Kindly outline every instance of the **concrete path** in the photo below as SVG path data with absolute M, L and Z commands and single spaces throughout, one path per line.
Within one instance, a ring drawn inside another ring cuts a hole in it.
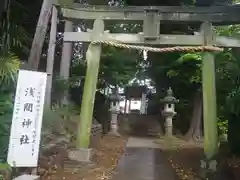
M 125 152 L 122 156 L 116 169 L 112 180 L 177 180 L 174 172 L 167 160 L 163 155 L 157 144 L 154 143 L 155 139 L 133 138 L 129 138 L 126 147 Z

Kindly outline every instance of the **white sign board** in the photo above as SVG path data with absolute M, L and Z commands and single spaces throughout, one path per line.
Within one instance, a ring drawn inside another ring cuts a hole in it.
M 44 104 L 47 75 L 46 73 L 31 71 L 24 70 L 20 70 L 19 72 L 17 85 L 15 99 L 13 115 L 12 120 L 11 132 L 8 153 L 8 157 L 7 162 L 13 167 L 37 167 L 40 141 L 42 121 L 43 112 Z

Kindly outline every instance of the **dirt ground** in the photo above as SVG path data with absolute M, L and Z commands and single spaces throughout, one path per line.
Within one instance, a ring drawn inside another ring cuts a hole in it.
M 52 170 L 45 175 L 42 175 L 42 179 L 45 180 L 59 180 L 63 179 L 63 180 L 67 179 L 72 180 L 99 180 L 97 179 L 103 180 L 111 178 L 112 172 L 117 164 L 119 159 L 122 154 L 123 153 L 126 142 L 126 138 L 122 137 L 104 136 L 100 141 L 96 148 L 93 148 L 93 156 L 92 163 L 86 164 L 82 164 L 74 162 L 69 163 L 68 161 L 64 161 L 63 166 L 61 167 L 55 167 L 55 170 Z
M 199 179 L 200 167 L 200 162 L 204 156 L 203 144 L 201 143 L 198 144 L 193 142 L 187 142 L 179 138 L 175 138 L 171 140 L 160 140 L 159 143 L 161 143 L 163 151 L 164 151 L 168 160 L 172 166 L 175 170 L 180 180 L 192 180 Z M 240 158 L 233 158 L 226 155 L 227 151 L 225 147 L 220 147 L 218 158 L 217 156 L 218 166 L 217 179 L 220 180 L 240 180 Z
M 199 147 L 189 146 L 190 145 L 186 145 L 176 150 L 171 150 L 165 151 L 169 161 L 176 172 L 180 180 L 192 180 L 196 178 L 199 171 L 200 164 L 200 160 L 203 159 L 203 149 Z
M 164 151 L 169 162 L 176 172 L 176 173 L 180 180 L 194 180 L 199 169 L 200 165 L 200 161 L 203 157 L 203 149 L 201 144 L 196 144 L 191 142 L 187 142 L 181 139 L 177 138 L 172 138 L 174 139 L 163 139 L 158 142 L 161 146 L 163 151 Z

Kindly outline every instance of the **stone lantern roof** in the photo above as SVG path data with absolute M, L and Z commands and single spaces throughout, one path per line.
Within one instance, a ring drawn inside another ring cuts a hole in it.
M 179 102 L 180 101 L 173 96 L 173 92 L 170 86 L 169 89 L 167 91 L 167 96 L 160 100 L 162 103 L 174 104 Z

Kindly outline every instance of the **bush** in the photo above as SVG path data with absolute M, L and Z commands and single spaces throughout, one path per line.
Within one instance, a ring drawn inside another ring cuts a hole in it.
M 42 132 L 41 143 L 42 145 L 46 145 L 48 141 L 52 139 L 53 136 L 64 137 L 62 136 L 70 138 L 69 136 L 69 132 L 67 130 L 66 125 L 71 123 L 71 118 L 76 115 L 76 111 L 77 112 L 71 104 L 69 106 L 61 107 L 55 107 L 55 109 L 51 110 L 45 110 L 43 115 Z
M 103 129 L 102 130 L 103 133 L 108 133 L 110 129 L 110 111 L 109 113 L 110 104 L 109 100 L 107 96 L 98 91 L 96 91 L 95 99 L 94 103 L 94 107 L 93 118 L 94 118 L 98 121 L 97 122 L 101 124 Z M 81 106 L 83 91 L 82 86 L 77 86 L 79 87 L 73 87 L 70 89 L 71 99 L 73 103 L 77 106 L 79 106 L 79 110 L 80 110 Z
M 239 116 L 237 116 L 234 114 L 232 114 L 229 119 L 228 126 L 228 140 L 231 152 L 234 154 L 232 155 L 240 155 L 240 137 L 239 139 L 240 135 L 240 123 Z
M 218 131 L 220 135 L 227 134 L 228 130 L 228 121 L 227 120 L 223 120 L 219 118 L 218 119 Z
M 5 94 L 7 95 L 1 94 L 0 99 L 0 160 L 1 162 L 5 162 L 7 157 L 8 147 L 10 134 L 12 115 L 13 109 L 13 105 L 12 98 L 11 94 Z
M 240 130 L 239 132 L 240 126 L 240 105 L 239 107 L 240 101 L 240 87 L 234 88 L 227 98 L 227 104 L 228 112 L 227 116 L 228 120 L 228 140 L 231 152 L 235 155 L 240 155 Z

